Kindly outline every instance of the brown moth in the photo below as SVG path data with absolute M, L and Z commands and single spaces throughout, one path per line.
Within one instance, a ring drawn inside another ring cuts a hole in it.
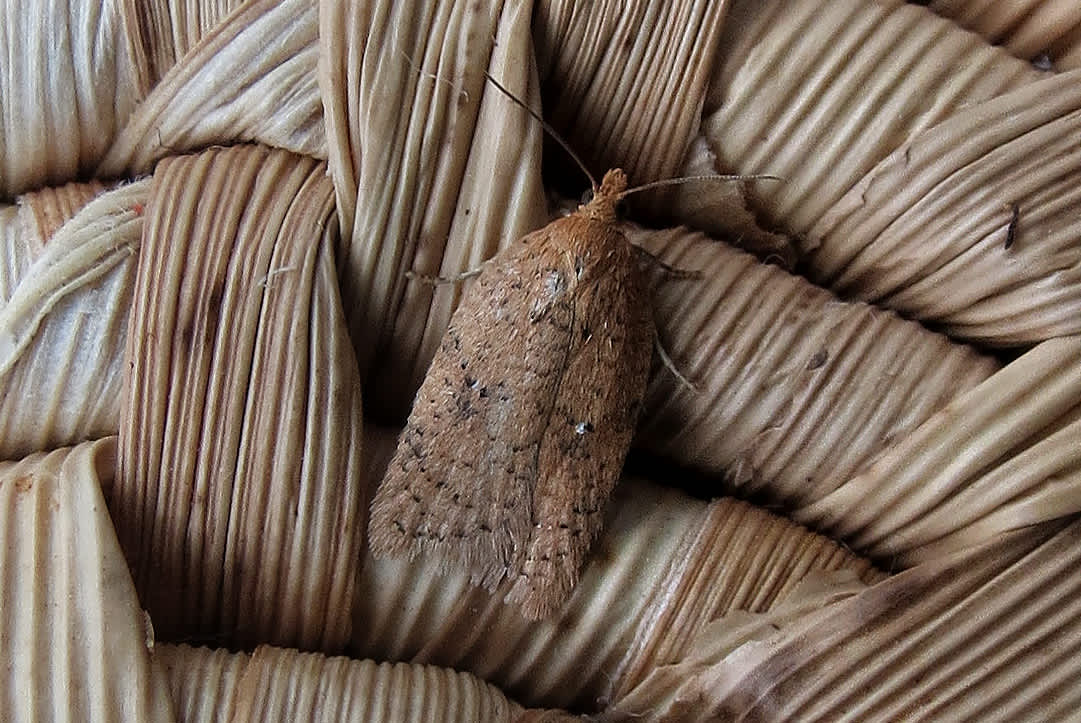
M 469 571 L 472 582 L 492 590 L 506 579 L 512 581 L 507 600 L 519 604 L 526 617 L 540 620 L 569 598 L 591 545 L 602 527 L 606 503 L 617 481 L 630 444 L 649 373 L 654 335 L 648 274 L 640 252 L 617 227 L 616 205 L 628 185 L 623 170 L 609 170 L 591 202 L 531 234 L 486 263 L 464 294 L 419 391 L 394 456 L 372 504 L 368 536 L 376 556 L 427 553 L 439 559 L 443 569 L 458 565 Z

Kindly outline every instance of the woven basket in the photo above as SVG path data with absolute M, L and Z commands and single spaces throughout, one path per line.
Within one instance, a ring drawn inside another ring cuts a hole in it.
M 30 1 L 0 10 L 0 520 L 0 717 L 4 720 L 558 720 L 586 713 L 610 720 L 1057 720 L 1081 711 L 1081 49 L 1081 11 L 1050 0 L 1016 3 L 783 0 L 436 2 L 273 0 L 191 3 Z M 422 283 L 408 271 L 449 277 L 474 268 L 555 214 L 552 191 L 582 187 L 582 174 L 545 144 L 542 126 L 484 78 L 488 73 L 548 120 L 596 173 L 621 166 L 635 184 L 685 174 L 770 174 L 780 180 L 693 181 L 636 196 L 626 235 L 669 265 L 701 271 L 701 279 L 659 284 L 654 300 L 659 340 L 694 391 L 656 364 L 627 470 L 572 598 L 551 617 L 534 624 L 503 598 L 426 559 L 373 559 L 366 546 L 367 508 L 462 288 Z

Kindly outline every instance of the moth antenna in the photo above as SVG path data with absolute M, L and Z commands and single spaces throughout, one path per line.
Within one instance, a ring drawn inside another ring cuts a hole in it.
M 625 190 L 618 195 L 619 200 L 629 195 L 643 191 L 665 186 L 680 185 L 685 183 L 712 180 L 768 180 L 783 181 L 783 178 L 768 174 L 708 174 L 702 175 L 670 178 L 653 181 Z
M 442 82 L 452 89 L 458 92 L 463 98 L 465 102 L 469 101 L 469 92 L 449 79 L 432 72 L 426 70 L 413 60 L 411 56 L 403 50 L 399 50 L 399 53 L 417 75 L 422 78 L 427 78 L 437 82 Z
M 598 192 L 598 183 L 585 164 L 575 151 L 544 118 L 500 83 L 489 73 L 485 70 L 485 76 L 499 90 L 541 124 L 542 128 L 550 135 L 573 160 L 583 172 L 590 182 L 594 195 Z

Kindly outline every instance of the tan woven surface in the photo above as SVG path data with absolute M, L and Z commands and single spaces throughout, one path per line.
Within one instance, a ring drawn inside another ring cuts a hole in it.
M 1081 710 L 1081 566 L 1075 561 L 1081 497 L 1081 77 L 1077 12 L 1054 0 L 1020 3 L 787 0 L 436 1 L 32 2 L 0 9 L 0 460 L 0 672 L 0 719 L 348 720 L 559 720 L 567 711 L 619 720 L 1057 720 Z M 611 499 L 603 532 L 568 603 L 535 624 L 503 599 L 424 559 L 373 559 L 366 545 L 367 510 L 417 389 L 463 290 L 461 284 L 432 285 L 406 272 L 450 277 L 474 268 L 550 218 L 553 197 L 585 183 L 532 118 L 485 79 L 487 72 L 547 118 L 597 173 L 620 166 L 638 183 L 681 173 L 773 174 L 779 180 L 697 181 L 633 197 L 628 237 L 665 262 L 701 277 L 657 280 L 654 314 L 660 343 L 695 390 L 655 362 L 627 473 Z

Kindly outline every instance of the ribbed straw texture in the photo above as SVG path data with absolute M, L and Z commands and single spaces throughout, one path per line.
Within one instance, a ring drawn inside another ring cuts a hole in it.
M 871 300 L 943 326 L 949 334 L 994 345 L 1021 345 L 1081 330 L 1081 220 L 1075 210 L 1081 202 L 1081 155 L 1075 140 L 1081 132 L 1081 70 L 1036 82 L 983 103 L 928 130 L 881 161 L 807 232 L 818 246 L 808 259 L 817 277 L 841 293 Z
M 734 5 L 724 29 L 725 50 L 715 70 L 703 126 L 706 141 L 686 165 L 697 172 L 705 161 L 726 172 L 775 174 L 781 182 L 758 182 L 752 187 L 765 216 L 791 233 L 810 277 L 846 296 L 872 301 L 941 326 L 950 334 L 995 345 L 1017 345 L 1081 331 L 1080 221 L 1072 211 L 1078 202 L 1081 156 L 1074 148 L 1081 100 L 1073 76 L 1050 77 L 924 9 L 904 3 L 796 1 Z M 678 187 L 676 194 L 694 196 L 702 192 L 698 185 Z
M 153 663 L 148 648 L 154 638 L 138 600 L 99 488 L 102 476 L 111 476 L 115 438 L 0 464 L 0 651 L 4 651 L 4 663 L 0 668 L 0 718 L 7 723 L 27 723 L 101 721 L 174 721 L 167 681 Z
M 339 303 L 333 259 L 332 188 L 321 163 L 281 151 L 242 146 L 164 161 L 157 167 L 148 210 L 126 358 L 128 393 L 121 425 L 119 472 L 111 507 L 141 593 L 163 636 L 207 636 L 239 644 L 269 641 L 338 651 L 349 636 L 349 616 L 363 531 L 363 491 L 358 480 L 361 438 L 359 382 Z
M 0 311 L 0 458 L 17 458 L 28 453 L 117 433 L 123 387 L 123 360 L 120 353 L 127 335 L 127 323 L 135 285 L 136 257 L 143 226 L 142 210 L 147 200 L 149 181 L 139 181 L 102 194 L 79 212 L 73 212 L 101 188 L 93 185 L 38 192 L 21 198 L 15 234 L 1 234 L 11 244 L 5 250 L 8 292 Z
M 651 232 L 628 226 L 632 239 L 677 268 L 701 272 L 702 279 L 680 280 L 661 277 L 656 292 L 660 338 L 680 372 L 701 388 L 687 391 L 668 370 L 660 368 L 652 379 L 638 437 L 639 443 L 674 459 L 725 476 L 715 491 L 738 491 L 741 496 L 758 492 L 793 509 L 821 500 L 882 451 L 906 435 L 960 393 L 981 383 L 998 369 L 997 362 L 926 328 L 865 304 L 840 301 L 828 291 L 702 235 L 682 230 Z
M 0 467 L 0 702 L 28 720 L 169 717 L 168 689 L 153 667 L 166 662 L 179 716 L 195 720 L 348 718 L 559 720 L 559 711 L 518 711 L 498 693 L 616 719 L 983 720 L 1066 719 L 1081 710 L 1081 521 L 1081 355 L 1081 71 L 1052 75 L 917 5 L 896 0 L 631 0 L 625 3 L 279 0 L 85 3 L 8 3 L 0 16 L 0 199 L 0 232 L 0 458 L 119 430 L 117 480 L 108 442 Z M 361 456 L 360 378 L 372 413 L 400 424 L 463 287 L 430 285 L 406 272 L 455 277 L 545 222 L 539 124 L 483 77 L 485 69 L 534 109 L 544 107 L 597 166 L 626 166 L 643 181 L 677 170 L 776 174 L 781 180 L 678 185 L 657 211 L 739 239 L 835 290 L 832 294 L 683 230 L 635 235 L 669 264 L 704 272 L 701 279 L 658 278 L 655 309 L 660 341 L 696 393 L 658 362 L 637 444 L 694 474 L 675 473 L 655 458 L 657 483 L 739 493 L 785 510 L 841 543 L 727 497 L 707 503 L 638 479 L 621 482 L 576 593 L 552 618 L 532 626 L 516 607 L 425 560 L 371 560 L 363 546 L 367 501 L 393 448 L 385 434 Z M 1043 48 L 1061 69 L 1073 55 L 1077 8 L 1025 0 L 978 13 L 1014 47 Z M 158 645 L 158 656 L 102 505 L 99 481 L 159 637 L 255 650 L 254 656 Z M 45 183 L 156 174 L 99 196 L 96 186 L 35 190 Z M 266 643 L 410 662 L 379 665 L 259 646 Z M 948 338 L 1017 349 L 995 361 Z M 889 306 L 914 321 L 843 298 Z
M 3 109 L 0 119 L 0 199 L 51 183 L 61 183 L 89 175 L 144 93 L 129 53 L 129 37 L 124 23 L 121 0 L 34 0 L 4 4 L 0 12 L 0 46 L 4 62 L 0 64 L 0 97 Z
M 1005 46 L 1012 54 L 1040 63 L 1046 61 L 1059 70 L 1081 68 L 1081 6 L 1071 0 L 1016 0 L 1006 3 L 989 0 L 932 0 L 928 4 L 929 9 L 984 37 L 991 43 Z
M 23 195 L 19 198 L 20 220 L 23 232 L 29 236 L 28 243 L 38 242 L 42 247 L 52 238 L 56 231 L 92 199 L 104 191 L 105 187 L 100 181 L 92 180 L 85 183 L 70 183 L 57 187 L 47 187 Z
M 484 80 L 485 70 L 525 102 L 539 107 L 529 32 L 529 3 L 504 5 L 494 0 L 470 4 L 446 0 L 416 7 L 391 0 L 365 4 L 328 0 L 320 4 L 320 87 L 324 101 L 329 157 L 343 239 L 343 296 L 362 374 L 372 392 L 367 403 L 381 414 L 403 418 L 450 318 L 460 290 L 449 285 L 434 291 L 431 285 L 407 279 L 407 270 L 450 277 L 475 268 L 499 249 L 544 223 L 544 198 L 539 176 L 541 128 L 526 112 Z
M 899 440 L 869 467 L 817 503 L 795 512 L 798 519 L 850 542 L 857 549 L 907 565 L 934 560 L 956 550 L 979 544 L 1002 533 L 1081 512 L 1081 337 L 1050 339 L 1015 361 L 977 387 L 960 395 L 907 437 Z
M 944 557 L 893 577 L 862 592 L 842 591 L 844 599 L 788 620 L 762 616 L 764 625 L 719 625 L 700 641 L 699 650 L 711 650 L 685 666 L 663 671 L 607 713 L 611 719 L 637 718 L 686 720 L 915 721 L 929 720 L 1030 721 L 1065 720 L 1075 718 L 1081 702 L 1076 680 L 1076 660 L 1081 651 L 1081 552 L 1081 523 L 1074 521 L 1051 538 L 1056 528 L 1040 527 L 959 555 Z
M 9 204 L 0 204 L 0 298 L 7 301 L 33 259 L 40 253 L 40 240 L 23 231 L 22 219 L 17 206 Z
M 784 180 L 754 187 L 770 217 L 794 234 L 803 234 L 884 157 L 909 140 L 966 107 L 1037 80 L 1042 75 L 1028 63 L 1012 57 L 920 7 L 895 0 L 868 2 L 861 0 L 770 0 L 764 3 L 741 0 L 731 6 L 722 39 L 723 48 L 714 71 L 702 129 L 721 167 L 730 172 L 775 174 Z M 806 251 L 815 249 L 812 240 L 805 241 Z M 693 194 L 698 187 L 678 189 Z
M 159 643 L 154 648 L 154 658 L 168 681 L 178 720 L 188 723 L 229 723 L 234 720 L 237 700 L 237 688 L 252 655 L 242 652 L 233 653 L 228 650 Z
M 671 598 L 655 606 L 650 616 L 643 617 L 616 677 L 618 684 L 607 695 L 608 701 L 616 701 L 654 670 L 694 652 L 697 634 L 733 611 L 767 611 L 794 594 L 807 580 L 821 577 L 874 582 L 886 577 L 864 558 L 856 557 L 849 549 L 748 504 L 725 497 L 709 504 L 702 526 L 685 537 L 678 561 L 656 587 L 669 593 Z
M 596 175 L 611 167 L 622 167 L 634 184 L 675 175 L 699 125 L 709 74 L 714 62 L 726 3 L 720 0 L 678 0 L 674 2 L 631 1 L 578 2 L 563 0 L 540 0 L 534 14 L 534 30 L 546 100 L 545 117 L 572 143 Z
M 311 0 L 259 0 L 246 4 L 207 34 L 179 64 L 170 68 L 128 120 L 96 171 L 102 176 L 148 173 L 158 159 L 214 145 L 256 140 L 265 144 L 320 158 L 326 157 L 320 101 L 315 74 L 317 59 L 317 15 Z M 131 10 L 133 21 L 140 10 Z
M 226 16 L 240 6 L 247 4 L 244 0 L 198 0 L 191 2 L 141 2 L 137 0 L 129 0 L 123 5 L 127 16 L 127 25 L 132 33 L 132 45 L 146 56 L 145 65 L 148 86 L 153 87 L 161 81 L 163 75 L 215 28 L 224 21 Z
M 156 653 L 166 664 L 181 717 L 191 723 L 210 723 L 218 721 L 304 721 L 332 723 L 351 721 L 405 722 L 410 721 L 443 721 L 484 722 L 515 721 L 523 711 L 496 688 L 469 674 L 432 666 L 380 663 L 331 657 L 260 645 L 252 655 L 190 647 L 161 645 Z
M 905 567 L 990 540 L 1000 533 L 1081 511 L 1081 337 L 1052 338 L 1000 370 L 997 362 L 914 323 L 864 304 L 837 301 L 829 292 L 697 234 L 680 230 L 649 232 L 629 227 L 634 238 L 674 267 L 701 270 L 705 279 L 660 281 L 657 316 L 664 321 L 663 340 L 682 372 L 702 385 L 691 393 L 664 369 L 653 377 L 639 436 L 640 444 L 672 458 L 726 476 L 717 490 L 762 495 L 785 504 L 797 521 L 844 541 L 858 551 Z
M 531 625 L 514 606 L 501 603 L 510 586 L 506 584 L 493 594 L 468 586 L 468 574 L 438 574 L 438 565 L 422 557 L 415 560 L 365 558 L 354 630 L 354 648 L 362 655 L 445 665 L 472 672 L 498 685 L 521 702 L 589 711 L 600 709 L 620 689 L 632 685 L 654 667 L 682 653 L 691 638 L 714 619 L 736 609 L 767 610 L 810 572 L 844 569 L 871 582 L 881 576 L 869 563 L 822 537 L 744 503 L 724 499 L 708 505 L 643 481 L 626 480 L 616 488 L 604 529 L 570 601 L 551 618 Z M 393 441 L 383 435 L 367 442 L 369 474 L 374 485 L 393 450 Z

